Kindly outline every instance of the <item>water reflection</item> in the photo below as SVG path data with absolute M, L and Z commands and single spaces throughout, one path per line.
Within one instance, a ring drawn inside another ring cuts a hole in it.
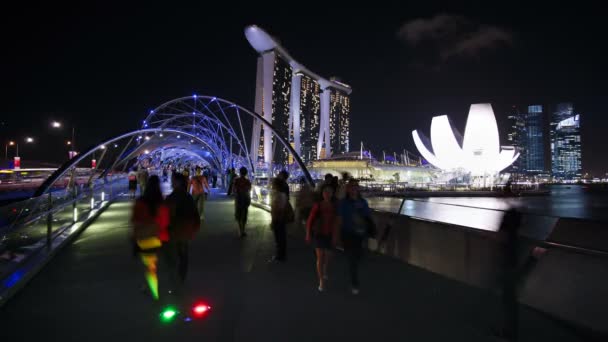
M 376 210 L 395 213 L 398 213 L 400 207 L 403 200 L 402 198 L 392 197 L 371 197 L 366 199 L 368 202 L 370 207 Z
M 401 210 L 401 214 L 422 219 L 479 229 L 491 231 L 498 231 L 503 215 L 502 211 L 482 209 L 477 208 L 443 204 L 424 201 L 412 200 L 405 200 L 404 204 Z
M 505 210 L 512 206 L 516 206 L 524 212 L 537 215 L 542 215 L 558 217 L 567 217 L 602 220 L 608 220 L 608 196 L 600 194 L 592 194 L 585 192 L 582 186 L 564 186 L 559 185 L 549 187 L 551 194 L 547 196 L 539 196 L 508 198 L 481 197 L 475 198 L 452 198 L 440 197 L 424 199 L 430 202 L 499 210 Z
M 516 206 L 526 213 L 554 217 L 568 217 L 599 220 L 608 220 L 608 194 L 588 194 L 582 186 L 574 185 L 567 186 L 558 185 L 549 187 L 551 194 L 546 196 L 537 196 L 506 198 L 486 197 L 443 197 L 417 198 L 417 202 L 425 202 L 429 204 L 410 204 L 416 207 L 419 212 L 426 212 L 426 219 L 432 219 L 438 215 L 443 217 L 447 214 L 437 212 L 431 214 L 431 210 L 446 211 L 458 216 L 467 215 L 462 213 L 473 213 L 467 208 L 479 208 L 495 210 L 505 210 L 512 206 Z M 384 211 L 397 212 L 401 204 L 401 199 L 384 197 L 370 198 L 370 207 Z M 448 209 L 436 205 L 447 204 Z M 424 215 L 414 213 L 409 209 L 416 217 Z M 478 221 L 474 217 L 471 221 Z

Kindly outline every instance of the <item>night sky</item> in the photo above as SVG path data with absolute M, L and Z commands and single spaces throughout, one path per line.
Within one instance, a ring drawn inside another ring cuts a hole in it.
M 68 5 L 48 2 L 44 5 L 13 5 L 3 11 L 0 25 L 2 30 L 2 96 L 0 137 L 3 143 L 30 135 L 38 139 L 35 145 L 20 144 L 21 158 L 58 162 L 67 156 L 65 141 L 69 139 L 69 129 L 51 132 L 50 119 L 76 125 L 76 140 L 81 148 L 126 131 L 138 128 L 149 110 L 170 99 L 194 94 L 218 96 L 253 109 L 256 65 L 256 53 L 246 40 L 243 31 L 247 25 L 257 24 L 278 38 L 291 55 L 310 69 L 325 77 L 336 76 L 352 86 L 351 146 L 358 149 L 361 140 L 377 154 L 405 149 L 416 153 L 410 131 L 417 128 L 428 134 L 432 115 L 448 114 L 462 133 L 470 103 L 489 102 L 493 104 L 502 136 L 506 135 L 506 126 L 501 124 L 511 105 L 550 104 L 562 101 L 574 102 L 576 111 L 582 115 L 583 170 L 599 176 L 608 171 L 608 161 L 604 151 L 608 120 L 606 33 L 604 11 L 590 6 L 550 8 L 513 3 L 469 10 L 463 7 L 406 5 L 356 8 L 351 4 L 306 6 L 303 10 L 288 9 L 285 1 L 275 5 L 256 3 L 247 7 L 229 1 L 225 6 L 211 7 L 207 4 L 187 5 L 166 1 L 167 6 L 90 4 Z

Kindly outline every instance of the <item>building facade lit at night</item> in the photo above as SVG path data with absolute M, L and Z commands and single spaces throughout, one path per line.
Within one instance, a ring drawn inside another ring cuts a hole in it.
M 272 89 L 273 89 L 272 104 L 272 123 L 278 133 L 285 137 L 289 137 L 290 127 L 290 100 L 292 68 L 281 54 L 276 53 L 275 58 Z M 288 151 L 286 147 L 278 143 L 273 136 L 272 144 L 273 148 L 272 152 L 274 162 L 283 165 L 287 163 L 288 155 Z
M 320 123 L 320 87 L 318 82 L 308 75 L 300 74 L 300 104 L 299 108 L 300 124 L 299 130 L 300 142 L 300 155 L 305 162 L 309 162 L 317 158 L 317 143 L 319 139 Z
M 545 172 L 545 147 L 543 131 L 544 125 L 544 114 L 542 105 L 529 105 L 525 120 L 526 132 L 526 164 L 525 171 L 529 174 L 540 174 Z
M 331 96 L 330 103 L 331 103 L 330 110 L 330 133 L 331 149 L 333 154 L 341 154 L 349 152 L 349 124 L 350 102 L 349 95 L 337 89 L 331 89 L 330 98 Z
M 513 106 L 507 118 L 509 125 L 509 130 L 507 137 L 508 145 L 513 146 L 520 155 L 518 159 L 510 166 L 509 170 L 513 173 L 523 173 L 526 167 L 526 160 L 527 140 L 526 135 L 527 133 L 524 114 L 520 112 L 518 106 Z
M 350 86 L 334 79 L 327 80 L 316 74 L 294 60 L 282 46 L 266 32 L 257 26 L 250 26 L 245 29 L 245 35 L 250 44 L 259 54 L 257 65 L 255 107 L 255 111 L 259 113 L 276 128 L 277 132 L 287 138 L 305 162 L 342 153 L 349 152 L 350 94 L 352 90 Z M 254 121 L 250 153 L 253 160 L 260 166 L 270 167 L 274 165 L 284 167 L 292 161 L 285 148 L 272 139 L 272 132 L 265 130 L 260 122 Z
M 574 107 L 572 103 L 561 103 L 557 104 L 550 123 L 551 129 L 551 144 L 552 170 L 552 175 L 555 180 L 579 180 L 582 176 L 581 151 L 580 116 L 574 112 Z

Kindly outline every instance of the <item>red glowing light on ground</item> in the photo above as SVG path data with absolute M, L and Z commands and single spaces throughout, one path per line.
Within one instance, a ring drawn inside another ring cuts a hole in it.
M 193 313 L 198 316 L 201 316 L 207 313 L 211 308 L 211 307 L 205 304 L 198 304 L 193 307 Z

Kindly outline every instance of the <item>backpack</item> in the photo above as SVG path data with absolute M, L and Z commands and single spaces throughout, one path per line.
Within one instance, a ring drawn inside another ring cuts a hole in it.
M 370 215 L 366 215 L 362 213 L 362 209 L 355 207 L 353 213 L 353 225 L 352 229 L 353 229 L 352 233 L 358 236 L 366 238 L 366 237 L 375 238 L 377 231 L 375 223 Z
M 233 190 L 236 195 L 236 199 L 237 203 L 242 204 L 249 205 L 251 201 L 251 195 L 250 193 L 251 185 L 250 181 L 245 178 L 239 178 L 241 177 L 235 179 L 233 187 L 235 189 Z
M 200 228 L 200 216 L 192 198 L 188 193 L 182 193 L 184 194 L 179 194 L 172 198 L 168 197 L 170 212 L 170 229 L 169 231 L 170 239 L 174 238 L 180 241 L 188 240 L 192 240 Z

